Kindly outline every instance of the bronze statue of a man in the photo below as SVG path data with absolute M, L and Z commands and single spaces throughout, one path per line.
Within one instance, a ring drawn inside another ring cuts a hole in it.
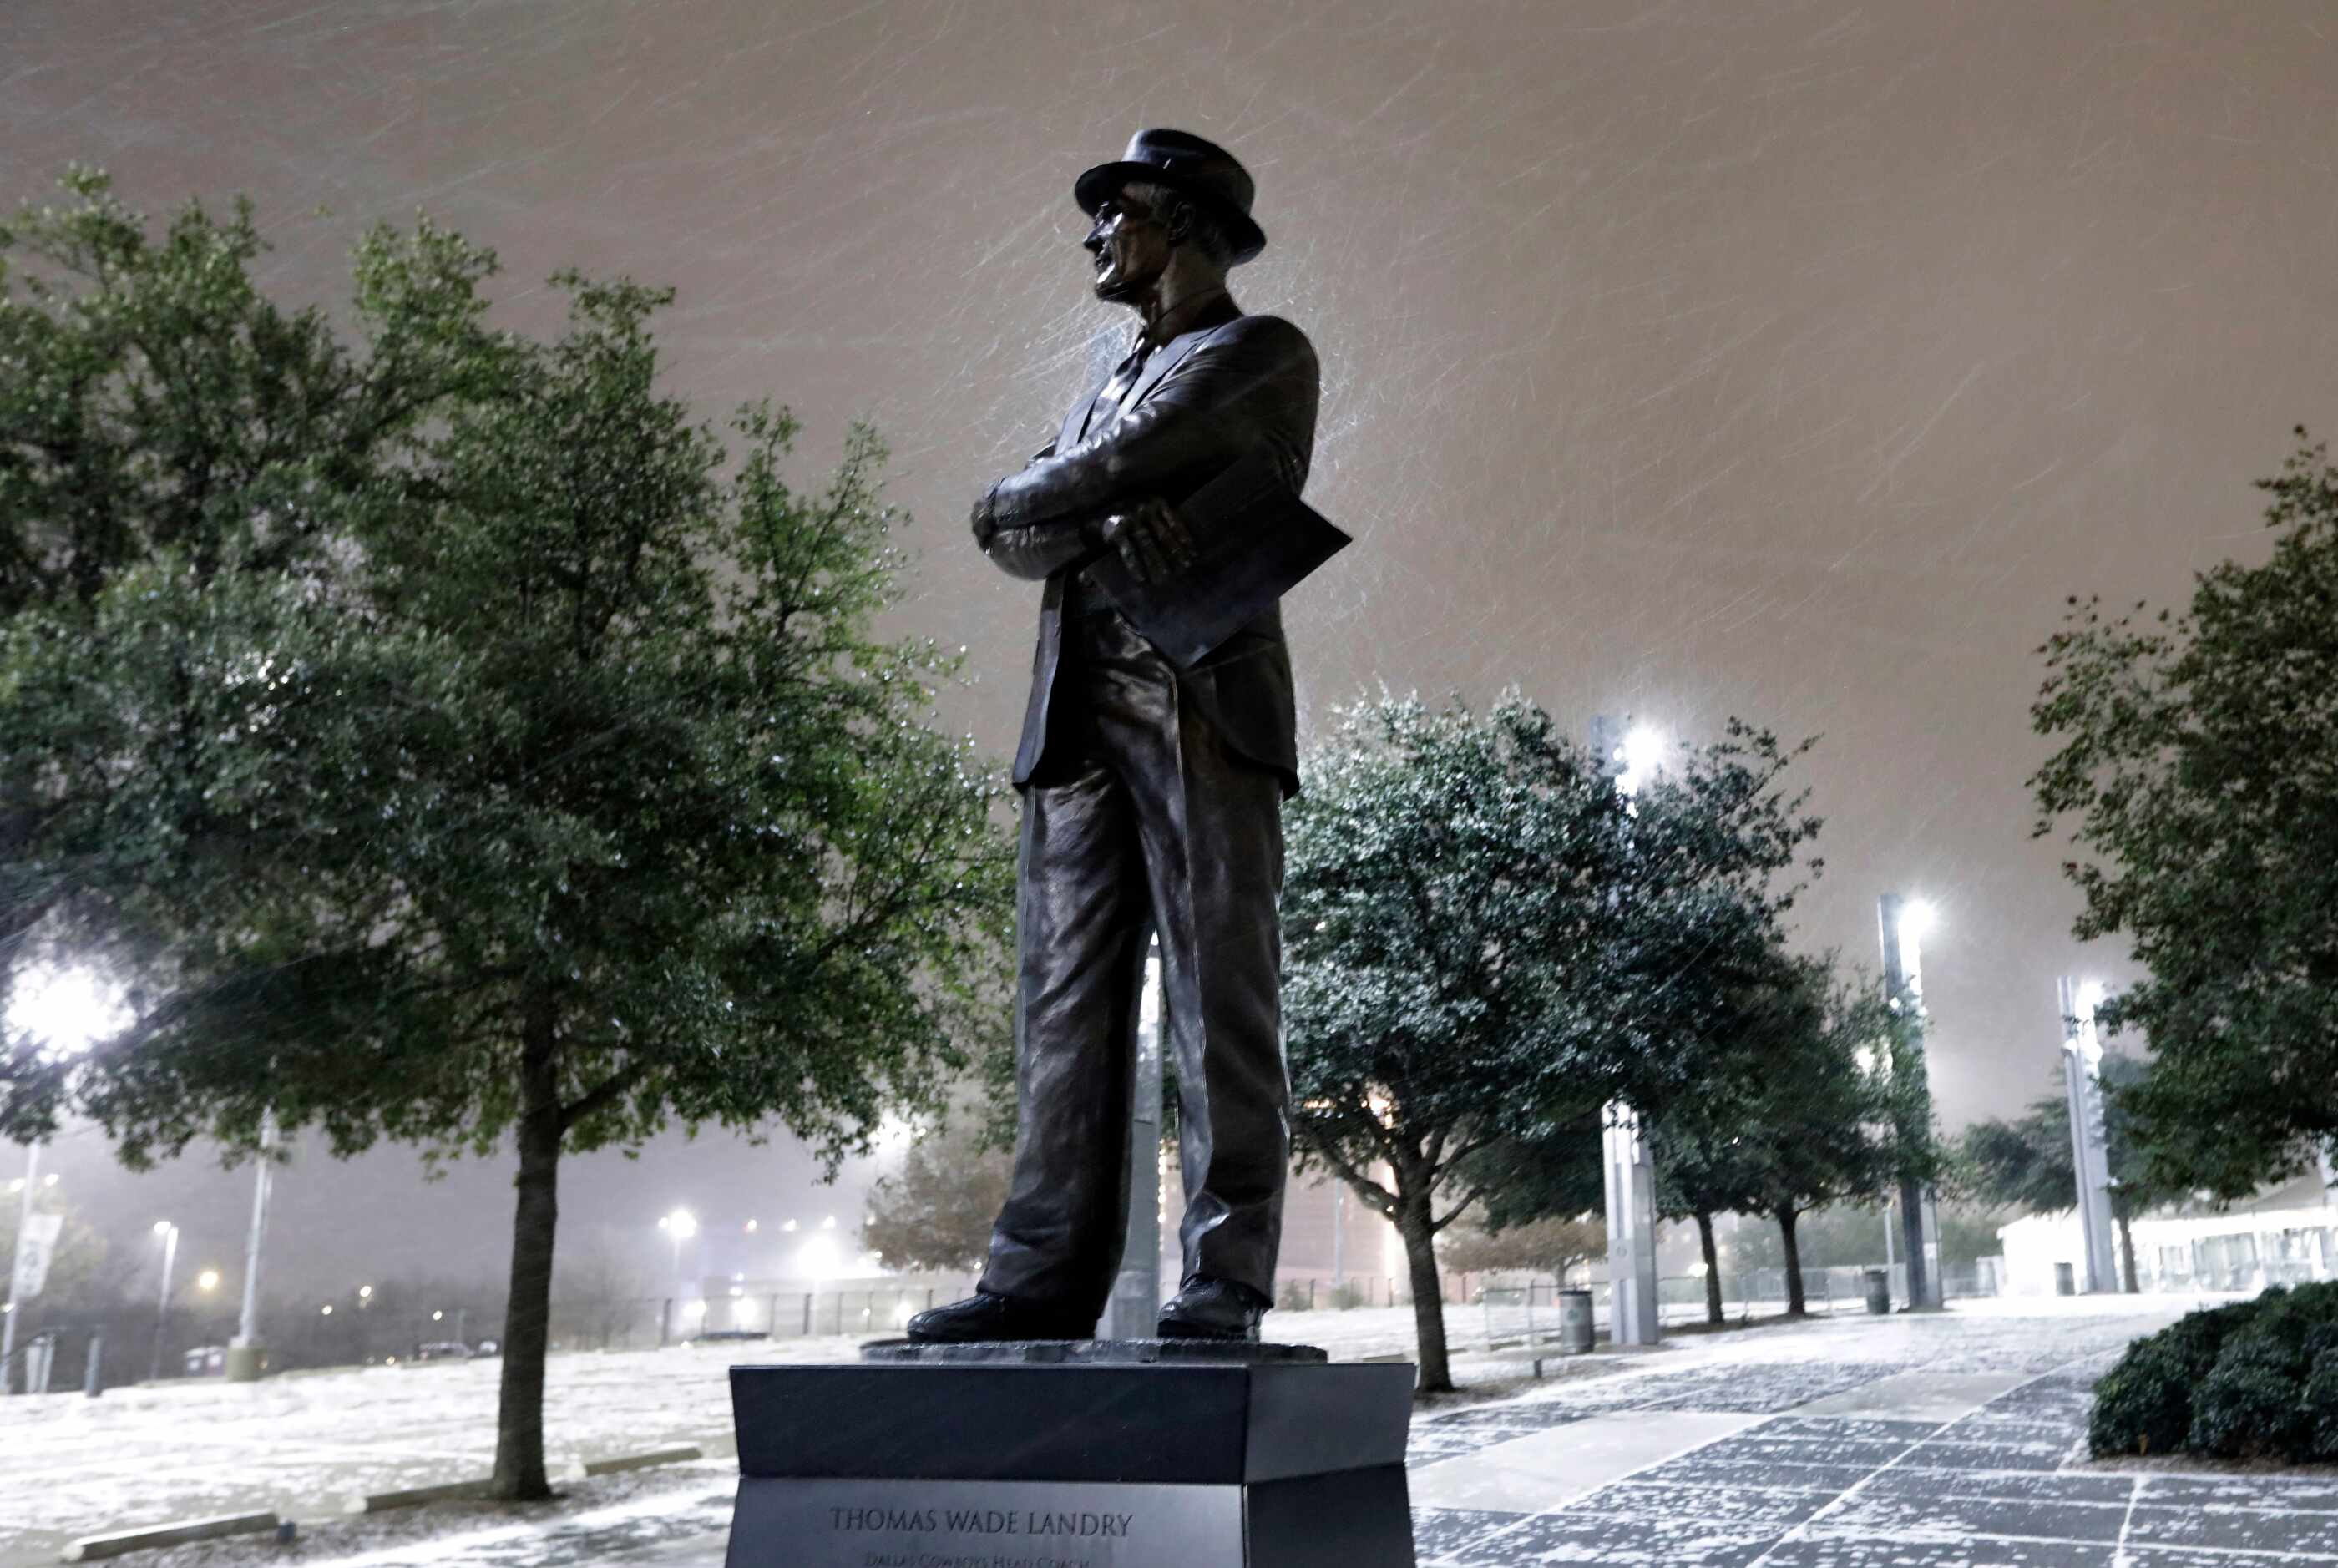
M 1112 604 L 1091 571 L 1100 554 L 1115 554 L 1137 581 L 1162 582 L 1194 559 L 1178 504 L 1237 461 L 1269 453 L 1295 496 L 1311 464 L 1319 395 L 1318 360 L 1304 333 L 1282 318 L 1243 313 L 1227 290 L 1227 271 L 1263 250 L 1250 174 L 1223 148 L 1181 131 L 1150 130 L 1076 182 L 1098 298 L 1135 308 L 1140 321 L 1132 351 L 1066 418 L 1055 441 L 977 501 L 970 522 L 977 544 L 1010 575 L 1045 582 L 1032 689 L 1013 776 L 1024 797 L 1018 871 L 1017 1141 L 1014 1176 L 975 1297 L 912 1318 L 909 1336 L 924 1342 L 1087 1338 L 1106 1302 L 1124 1244 L 1135 1034 L 1148 944 L 1158 931 L 1167 986 L 1166 1044 L 1177 1073 L 1184 1189 L 1182 1288 L 1159 1313 L 1163 1336 L 1253 1339 L 1271 1297 L 1289 1151 L 1288 1081 L 1280 1036 L 1282 800 L 1297 793 L 1292 681 L 1278 610 L 1272 606 L 1189 668 L 1178 669 Z

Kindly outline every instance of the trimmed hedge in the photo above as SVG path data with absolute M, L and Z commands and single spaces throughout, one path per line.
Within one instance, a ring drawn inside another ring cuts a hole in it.
M 2088 1442 L 2095 1455 L 2186 1451 L 2226 1457 L 2271 1457 L 2292 1461 L 2338 1459 L 2338 1280 L 2288 1288 L 2274 1286 L 2253 1300 L 2193 1312 L 2166 1330 L 2137 1342 L 2097 1384 Z

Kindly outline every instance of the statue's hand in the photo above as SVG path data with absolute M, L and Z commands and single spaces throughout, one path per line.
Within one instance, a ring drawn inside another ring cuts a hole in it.
M 1161 582 L 1188 568 L 1199 553 L 1184 520 L 1167 503 L 1154 497 L 1127 511 L 1107 516 L 1097 530 L 1100 541 L 1115 549 L 1134 578 L 1140 582 Z

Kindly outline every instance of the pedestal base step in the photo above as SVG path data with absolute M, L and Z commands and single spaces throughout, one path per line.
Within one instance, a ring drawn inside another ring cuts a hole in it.
M 958 1344 L 917 1342 L 904 1338 L 872 1341 L 860 1347 L 860 1359 L 869 1363 L 1080 1365 L 1321 1365 L 1329 1363 L 1328 1352 L 1316 1347 L 1247 1341 L 1193 1338 L 1027 1340 Z
M 1415 1369 L 1407 1364 L 1331 1364 L 1313 1348 L 1174 1340 L 874 1347 L 862 1365 L 732 1367 L 732 1381 L 742 1475 L 726 1568 L 1414 1568 L 1404 1455 Z
M 1135 1484 L 743 1479 L 741 1486 L 725 1568 L 1416 1568 L 1404 1473 L 1401 1465 L 1247 1485 L 1174 1485 Z

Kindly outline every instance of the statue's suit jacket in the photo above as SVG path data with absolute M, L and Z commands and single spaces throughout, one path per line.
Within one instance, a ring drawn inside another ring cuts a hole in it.
M 1086 584 L 1073 589 L 1077 525 L 1152 495 L 1175 505 L 1259 444 L 1276 453 L 1296 494 L 1310 471 L 1321 376 L 1313 348 L 1300 328 L 1276 317 L 1243 314 L 1223 298 L 1186 331 L 1159 347 L 1117 405 L 1099 407 L 1103 382 L 1075 404 L 1056 438 L 1023 470 L 993 486 L 989 510 L 1002 531 L 990 553 L 1014 575 L 1046 578 L 1028 707 L 1012 775 L 1017 786 L 1027 784 L 1042 760 L 1062 651 L 1067 597 L 1102 592 Z M 1180 702 L 1204 716 L 1235 751 L 1277 773 L 1286 799 L 1298 792 L 1293 682 L 1278 607 L 1271 608 L 1190 669 L 1176 673 Z

